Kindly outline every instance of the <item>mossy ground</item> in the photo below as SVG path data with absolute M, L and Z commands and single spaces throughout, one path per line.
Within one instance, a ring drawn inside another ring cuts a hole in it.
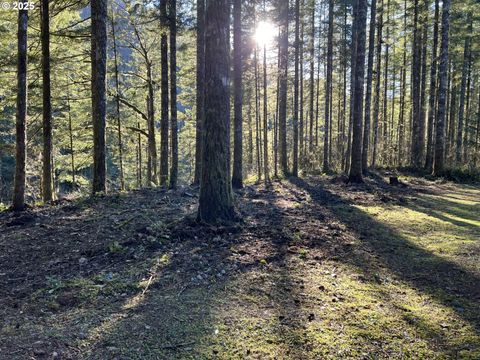
M 480 359 L 480 187 L 435 183 L 413 178 L 403 179 L 405 186 L 395 187 L 387 185 L 379 178 L 369 179 L 365 185 L 349 186 L 330 177 L 313 177 L 302 180 L 282 180 L 269 189 L 248 185 L 237 197 L 237 205 L 244 222 L 228 227 L 200 227 L 191 220 L 197 198 L 188 192 L 170 193 L 150 190 L 81 203 L 70 210 L 64 206 L 36 210 L 34 221 L 23 227 L 6 227 L 0 243 L 4 256 L 0 271 L 1 298 L 0 358 L 145 359 L 438 359 Z M 16 255 L 23 266 L 11 266 Z M 25 246 L 21 252 L 11 250 L 16 246 Z M 13 221 L 5 216 L 2 226 Z M 48 245 L 50 254 L 41 249 Z

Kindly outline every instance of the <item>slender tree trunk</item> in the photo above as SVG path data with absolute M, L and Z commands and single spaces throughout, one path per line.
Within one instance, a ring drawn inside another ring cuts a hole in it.
M 420 168 L 422 163 L 423 153 L 423 140 L 424 134 L 420 131 L 422 130 L 421 107 L 421 36 L 418 19 L 419 17 L 419 0 L 414 0 L 414 10 L 413 39 L 412 50 L 413 54 L 412 59 L 412 97 L 411 95 L 412 106 L 411 153 L 411 166 L 415 168 Z
M 377 28 L 376 64 L 375 79 L 375 95 L 373 115 L 374 128 L 373 135 L 373 143 L 372 164 L 372 168 L 376 167 L 377 158 L 378 140 L 379 115 L 380 101 L 381 66 L 382 42 L 383 16 L 383 0 L 381 0 L 378 13 Z
M 67 80 L 67 101 L 68 117 L 69 137 L 70 155 L 71 161 L 72 183 L 72 189 L 76 189 L 76 180 L 75 159 L 74 149 L 73 132 L 73 124 L 71 115 L 71 111 L 70 96 L 68 78 Z
M 42 189 L 43 201 L 46 203 L 53 201 L 52 180 L 52 120 L 51 97 L 50 66 L 50 44 L 49 21 L 49 0 L 42 0 L 40 9 L 41 19 L 41 32 L 42 54 L 42 75 L 43 81 L 42 85 L 43 95 L 43 168 Z
M 388 108 L 388 75 L 389 69 L 390 31 L 390 0 L 387 0 L 387 4 L 386 13 L 387 17 L 386 22 L 385 51 L 385 56 L 383 79 L 384 86 L 383 89 L 383 100 L 382 123 L 382 143 L 381 141 L 382 149 L 382 163 L 385 167 L 387 164 L 387 158 L 388 140 L 387 136 L 388 132 L 388 116 L 387 112 Z
M 332 80 L 333 56 L 333 28 L 334 8 L 334 4 L 333 0 L 329 0 L 328 34 L 327 39 L 328 39 L 327 50 L 327 67 L 326 76 L 325 99 L 325 125 L 323 157 L 323 172 L 327 173 L 330 171 L 329 156 L 329 149 L 330 133 L 331 131 L 330 126 L 331 122 L 330 115 L 331 96 L 332 96 L 331 90 L 332 88 L 331 84 Z
M 230 3 L 223 0 L 208 0 L 206 8 L 206 67 L 205 72 L 206 84 L 204 138 L 203 146 L 202 173 L 200 188 L 198 219 L 205 222 L 212 223 L 232 220 L 234 216 L 234 211 L 229 164 L 230 148 L 230 90 L 229 86 L 230 78 Z
M 471 25 L 469 25 L 469 30 L 470 32 L 466 34 L 464 48 L 463 60 L 461 82 L 460 95 L 458 117 L 458 123 L 456 143 L 456 148 L 455 165 L 457 166 L 461 165 L 462 161 L 463 139 L 464 124 L 465 106 L 465 98 L 467 78 L 469 55 L 470 41 Z M 471 13 L 467 16 L 471 19 Z
M 147 79 L 148 92 L 147 101 L 147 113 L 148 141 L 148 157 L 149 161 L 148 172 L 148 179 L 149 183 L 148 186 L 150 186 L 157 183 L 158 174 L 157 167 L 157 150 L 155 132 L 154 95 L 154 91 L 152 69 L 152 64 L 146 55 Z
M 257 174 L 258 182 L 260 182 L 262 177 L 261 155 L 260 132 L 260 102 L 259 85 L 258 62 L 257 49 L 257 45 L 255 45 L 254 52 L 254 70 L 255 84 L 254 82 L 255 88 L 255 108 L 256 136 L 256 140 Z
M 371 5 L 370 19 L 369 32 L 369 45 L 368 49 L 367 72 L 367 78 L 365 102 L 364 129 L 363 139 L 362 160 L 362 170 L 364 174 L 368 171 L 368 167 L 369 140 L 370 136 L 370 119 L 371 105 L 372 89 L 373 69 L 373 65 L 375 46 L 375 30 L 376 8 L 376 0 L 372 0 Z
M 107 0 L 98 0 L 91 3 L 91 26 L 92 30 L 91 41 L 92 83 L 92 107 L 94 148 L 93 175 L 93 193 L 106 192 L 106 138 L 105 134 L 106 124 L 106 70 L 107 48 Z
M 427 138 L 426 156 L 425 169 L 431 173 L 433 166 L 433 150 L 434 140 L 433 136 L 436 107 L 436 96 L 437 64 L 438 32 L 439 10 L 439 0 L 435 0 L 435 12 L 434 19 L 432 55 L 430 73 L 429 107 L 428 109 Z
M 197 51 L 196 60 L 196 142 L 195 161 L 194 184 L 199 184 L 201 171 L 201 157 L 203 132 L 204 114 L 205 90 L 205 0 L 197 0 L 197 36 L 196 47 Z
M 311 27 L 310 44 L 309 48 L 310 52 L 310 69 L 309 92 L 309 121 L 312 135 L 310 139 L 310 152 L 313 153 L 313 146 L 318 143 L 317 138 L 317 132 L 313 137 L 314 121 L 314 102 L 315 80 L 315 18 L 315 1 L 313 0 L 311 2 Z
M 16 160 L 13 195 L 13 210 L 18 211 L 24 210 L 25 206 L 26 166 L 26 128 L 27 106 L 27 40 L 28 10 L 19 10 L 18 15 L 18 21 L 17 44 L 18 48 L 17 61 L 17 90 L 16 129 Z
M 120 179 L 121 191 L 125 190 L 124 170 L 123 163 L 123 148 L 121 126 L 120 103 L 119 77 L 118 56 L 116 39 L 115 24 L 115 11 L 112 3 L 112 16 L 111 20 L 112 34 L 112 41 L 114 56 L 115 86 L 116 92 L 115 101 L 116 109 L 117 131 L 117 144 L 119 155 L 119 161 Z
M 435 130 L 435 146 L 433 170 L 433 174 L 437 176 L 443 172 L 444 168 L 445 135 L 445 116 L 446 94 L 447 66 L 448 65 L 449 27 L 450 0 L 443 0 L 442 17 L 442 29 L 440 53 L 439 78 L 438 103 L 438 109 Z
M 306 152 L 305 129 L 304 103 L 304 49 L 303 45 L 304 33 L 304 22 L 301 18 L 301 25 L 299 49 L 299 65 L 300 69 L 299 76 L 299 132 L 299 140 L 300 154 L 299 167 L 304 169 L 305 163 Z M 302 0 L 302 9 L 304 4 Z
M 141 135 L 142 134 L 138 133 L 137 141 L 138 147 L 138 158 L 137 177 L 137 187 L 140 188 L 143 186 L 142 181 L 142 146 Z M 140 123 L 137 123 L 137 127 L 140 128 Z
M 177 187 L 178 177 L 178 134 L 177 111 L 177 75 L 176 42 L 177 31 L 176 0 L 169 0 L 169 17 L 170 39 L 170 111 L 171 119 L 170 117 L 171 131 L 171 158 L 170 183 L 170 188 L 174 189 Z
M 248 168 L 250 172 L 252 171 L 253 167 L 253 138 L 252 117 L 252 112 L 251 97 L 247 95 L 248 101 L 248 110 L 247 114 L 248 128 Z M 251 95 L 251 91 L 248 91 L 248 94 Z
M 279 134 L 280 156 L 280 163 L 283 176 L 288 174 L 287 148 L 286 133 L 287 103 L 287 84 L 288 62 L 288 1 L 278 1 L 278 5 L 280 24 L 279 49 L 280 60 L 279 73 Z
M 293 131 L 293 158 L 292 175 L 296 177 L 298 174 L 298 148 L 299 138 L 298 127 L 299 105 L 299 57 L 300 35 L 299 31 L 300 25 L 300 0 L 295 0 L 295 46 L 294 81 L 294 90 Z
M 421 48 L 421 67 L 420 102 L 420 121 L 419 125 L 420 137 L 420 143 L 422 155 L 421 163 L 424 164 L 423 154 L 425 153 L 425 133 L 426 111 L 426 100 L 427 92 L 426 88 L 427 70 L 427 65 L 428 27 L 428 4 L 429 0 L 424 0 L 424 13 L 422 17 L 423 27 L 421 41 L 420 40 Z
M 234 74 L 234 147 L 233 163 L 232 184 L 233 188 L 243 188 L 243 131 L 243 122 L 242 109 L 243 97 L 242 74 L 242 28 L 241 24 L 242 4 L 242 0 L 234 0 L 233 12 L 234 22 L 234 46 L 233 50 Z
M 169 109 L 169 97 L 168 74 L 168 56 L 167 33 L 168 25 L 167 4 L 166 0 L 160 2 L 160 11 L 162 32 L 161 35 L 161 122 L 160 129 L 161 133 L 160 156 L 160 186 L 167 186 L 169 159 L 168 161 L 169 147 L 169 115 L 168 117 Z
M 266 44 L 264 44 L 263 49 L 263 110 L 263 143 L 264 147 L 263 151 L 264 159 L 264 179 L 266 187 L 270 181 L 269 171 L 268 150 L 268 104 L 267 97 L 268 93 L 267 84 L 267 58 L 266 60 L 267 55 Z

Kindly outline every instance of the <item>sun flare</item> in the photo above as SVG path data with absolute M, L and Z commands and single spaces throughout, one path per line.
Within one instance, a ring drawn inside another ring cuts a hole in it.
M 277 33 L 277 30 L 275 26 L 270 22 L 266 21 L 262 21 L 257 24 L 257 26 L 255 30 L 254 38 L 257 44 L 261 46 L 267 45 L 266 46 L 270 45 L 273 41 Z

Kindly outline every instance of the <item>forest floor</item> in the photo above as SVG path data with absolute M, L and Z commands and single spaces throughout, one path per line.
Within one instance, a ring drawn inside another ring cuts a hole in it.
M 231 226 L 201 226 L 194 223 L 198 192 L 189 188 L 172 191 L 148 189 L 78 201 L 64 201 L 55 206 L 34 208 L 21 215 L 5 212 L 0 215 L 0 359 L 345 359 L 480 358 L 480 186 L 435 182 L 405 176 L 399 186 L 388 185 L 380 174 L 361 185 L 347 185 L 338 177 L 314 177 L 277 181 L 267 190 L 261 185 L 249 185 L 236 194 L 236 206 L 244 221 Z

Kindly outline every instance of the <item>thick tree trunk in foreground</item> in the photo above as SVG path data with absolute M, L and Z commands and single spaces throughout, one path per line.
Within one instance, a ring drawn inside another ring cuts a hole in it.
M 105 133 L 106 125 L 106 70 L 107 48 L 107 0 L 100 0 L 91 2 L 91 26 L 92 30 L 91 41 L 92 80 L 91 84 L 92 88 L 92 112 L 94 144 L 93 179 L 93 193 L 106 192 L 106 137 Z
M 169 135 L 169 118 L 168 114 L 169 102 L 168 71 L 168 56 L 167 33 L 168 24 L 166 0 L 163 0 L 160 5 L 160 11 L 162 32 L 161 37 L 161 127 L 160 163 L 160 186 L 167 186 L 168 171 Z
M 243 188 L 243 122 L 242 109 L 243 97 L 242 74 L 242 28 L 241 24 L 242 4 L 242 0 L 235 0 L 233 9 L 234 25 L 234 46 L 233 50 L 234 62 L 234 74 L 233 78 L 234 84 L 234 148 L 233 161 L 232 184 L 234 188 Z
M 376 0 L 372 0 L 371 5 L 370 19 L 369 36 L 369 40 L 367 68 L 367 79 L 365 101 L 364 130 L 363 137 L 362 160 L 362 170 L 365 175 L 368 168 L 369 136 L 370 138 L 370 122 L 372 90 L 373 69 L 373 65 L 375 46 L 375 30 L 376 8 Z
M 197 0 L 197 34 L 196 47 L 197 51 L 196 60 L 196 144 L 195 159 L 194 184 L 199 184 L 201 173 L 201 158 L 203 131 L 205 92 L 205 0 Z
M 229 3 L 223 0 L 208 0 L 206 6 L 206 29 L 205 33 L 206 51 L 206 60 L 205 75 L 206 83 L 204 136 L 202 160 L 202 170 L 198 214 L 198 220 L 211 223 L 233 220 L 234 216 L 233 200 L 229 165 L 230 147 L 230 48 L 229 40 L 230 34 L 230 10 Z
M 352 125 L 353 125 L 352 140 L 352 146 L 349 178 L 349 182 L 362 182 L 362 125 L 364 84 L 365 62 L 365 48 L 367 3 L 366 0 L 358 0 L 357 9 L 357 18 L 355 22 L 356 30 L 356 42 L 355 77 Z
M 52 122 L 51 99 L 50 65 L 50 51 L 49 16 L 49 0 L 42 0 L 40 9 L 41 17 L 41 33 L 42 55 L 42 71 L 43 109 L 43 168 L 42 189 L 43 201 L 47 203 L 53 201 L 52 180 Z
M 450 0 L 443 0 L 442 19 L 442 29 L 440 55 L 439 76 L 438 104 L 438 108 L 435 131 L 435 148 L 433 170 L 433 174 L 438 176 L 443 172 L 444 168 L 445 136 L 445 124 L 446 102 L 446 94 L 447 90 L 446 88 L 447 76 L 449 37 L 449 22 Z
M 27 104 L 27 40 L 28 10 L 20 10 L 18 14 L 18 23 L 17 44 L 18 48 L 17 63 L 17 101 L 16 124 L 16 160 L 13 195 L 13 210 L 18 211 L 25 209 L 25 192 L 26 172 L 25 168 L 26 162 L 26 126 Z
M 177 77 L 176 70 L 177 72 L 176 47 L 177 26 L 176 11 L 176 0 L 169 0 L 169 16 L 170 38 L 170 111 L 171 119 L 170 117 L 171 129 L 171 144 L 172 148 L 171 153 L 170 187 L 174 189 L 177 187 L 178 173 L 178 134 L 177 111 Z

